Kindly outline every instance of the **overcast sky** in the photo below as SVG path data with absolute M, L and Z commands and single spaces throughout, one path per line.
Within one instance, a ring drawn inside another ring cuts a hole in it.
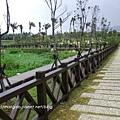
M 23 31 L 25 32 L 29 32 L 29 21 L 31 21 L 35 23 L 36 27 L 31 29 L 33 33 L 38 33 L 38 23 L 41 22 L 43 23 L 41 24 L 47 23 L 51 23 L 50 17 L 51 17 L 50 11 L 44 0 L 8 0 L 9 2 L 10 13 L 11 19 L 11 23 L 16 22 L 23 25 Z M 99 17 L 100 19 L 103 15 L 109 21 L 111 22 L 111 26 L 120 26 L 120 0 L 89 0 L 87 4 L 88 6 L 92 6 L 99 5 L 100 9 Z M 68 10 L 69 11 L 67 12 L 76 10 L 76 0 L 63 0 L 63 2 L 62 6 L 61 6 L 56 14 L 56 16 L 60 14 L 59 13 L 63 11 L 65 6 L 67 6 Z M 4 32 L 6 28 L 5 25 L 5 21 L 3 15 L 4 14 L 6 13 L 5 4 L 5 0 L 0 0 L 0 23 L 2 30 L 2 32 Z M 64 31 L 68 31 L 69 29 L 69 24 L 70 18 L 74 15 L 74 11 L 73 13 L 70 17 L 63 25 L 63 29 Z M 20 32 L 19 27 L 18 30 L 15 32 L 19 33 Z M 51 32 L 51 27 L 49 30 L 49 35 Z M 88 21 L 90 21 L 90 18 L 88 18 Z M 10 34 L 11 32 L 11 27 L 10 29 Z M 55 30 L 58 31 L 59 31 L 59 29 Z

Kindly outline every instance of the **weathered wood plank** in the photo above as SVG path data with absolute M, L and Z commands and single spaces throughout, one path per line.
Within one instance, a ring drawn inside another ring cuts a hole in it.
M 30 102 L 29 101 L 27 105 L 28 107 L 28 108 L 26 107 L 24 111 L 24 114 L 22 120 L 28 120 L 30 114 L 31 108 L 30 109 L 29 106 L 32 106 L 32 103 Z
M 25 96 L 25 94 L 20 94 L 22 95 L 18 95 L 16 99 L 15 105 L 12 107 L 16 106 L 14 107 L 18 107 L 22 105 L 22 102 Z M 10 116 L 13 120 L 15 120 L 17 117 L 18 113 L 20 109 L 21 108 L 14 108 L 16 109 L 12 109 Z
M 53 93 L 48 86 L 47 84 L 46 87 L 46 91 L 48 95 L 54 104 L 55 103 L 57 102 L 57 101 L 53 94 Z

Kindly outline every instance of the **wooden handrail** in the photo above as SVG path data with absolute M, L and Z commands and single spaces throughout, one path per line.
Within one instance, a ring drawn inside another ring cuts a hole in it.
M 28 119 L 30 111 L 32 111 L 34 109 L 36 111 L 36 115 L 34 118 L 34 119 L 38 120 L 46 120 L 48 119 L 48 115 L 54 110 L 54 108 L 58 106 L 60 102 L 65 101 L 69 99 L 69 95 L 75 88 L 79 86 L 84 79 L 91 73 L 100 66 L 100 65 L 111 52 L 117 48 L 117 45 L 113 45 L 115 46 L 110 46 L 110 47 L 104 50 L 97 52 L 95 52 L 91 54 L 80 59 L 76 59 L 72 61 L 74 62 L 68 63 L 62 63 L 62 66 L 59 68 L 54 70 L 47 73 L 44 71 L 38 71 L 36 72 L 36 76 L 35 78 L 31 80 L 14 87 L 7 90 L 1 93 L 0 94 L 0 107 L 0 118 L 4 120 L 5 119 L 17 119 L 20 108 L 24 107 L 24 114 L 22 119 Z M 17 108 L 10 111 L 10 116 L 3 111 L 2 107 L 4 108 L 5 107 L 1 104 L 13 98 L 16 98 L 14 102 L 14 106 L 12 106 Z M 37 99 L 35 102 L 34 97 L 34 95 L 30 94 L 28 91 L 33 88 L 37 88 L 35 89 L 36 93 L 36 97 Z M 25 107 L 26 106 L 22 105 L 23 101 L 23 99 L 26 99 L 27 103 L 28 106 L 29 104 L 29 108 L 25 108 Z M 49 102 L 47 102 L 47 97 L 49 98 Z

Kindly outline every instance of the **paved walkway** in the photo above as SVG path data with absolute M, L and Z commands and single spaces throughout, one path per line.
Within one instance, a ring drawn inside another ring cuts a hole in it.
M 92 82 L 99 82 L 99 85 L 94 85 L 89 87 L 96 89 L 94 93 L 82 93 L 81 97 L 89 97 L 90 99 L 87 105 L 84 105 L 76 104 L 71 107 L 70 110 L 79 111 L 80 111 L 81 114 L 78 120 L 120 120 L 120 49 L 119 49 L 115 57 L 111 59 L 103 69 L 100 74 L 97 75 L 99 76 L 103 76 L 103 78 L 101 79 L 96 79 Z

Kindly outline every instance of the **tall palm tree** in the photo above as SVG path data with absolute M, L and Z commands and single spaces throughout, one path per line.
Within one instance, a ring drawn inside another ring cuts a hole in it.
M 47 39 L 48 40 L 47 34 L 47 30 L 52 26 L 48 23 L 46 24 L 43 25 L 43 26 L 45 30 L 45 34 L 41 34 L 45 36 L 46 34 L 46 41 L 48 45 Z
M 19 26 L 21 35 L 21 40 L 23 44 L 22 35 L 23 31 L 23 27 L 21 23 L 20 25 L 17 26 Z
M 71 34 L 72 30 L 72 26 L 71 28 L 72 22 L 70 20 L 70 26 L 69 31 Z
M 18 27 L 17 22 L 13 22 L 15 23 L 9 25 L 11 26 L 13 33 L 13 43 L 15 41 L 15 37 L 14 32 L 15 34 L 15 29 L 19 28 Z
M 62 35 L 62 27 L 63 21 L 61 17 L 60 20 L 60 31 Z
M 43 27 L 45 28 L 45 32 L 47 36 L 47 30 L 52 26 L 48 23 L 46 24 L 43 25 Z
M 72 17 L 71 22 L 71 23 L 73 26 L 73 33 L 75 31 L 74 24 L 75 26 L 75 21 L 76 21 L 75 17 Z
M 36 27 L 34 22 L 30 22 L 29 20 L 29 32 L 31 35 L 31 29 L 32 27 Z

